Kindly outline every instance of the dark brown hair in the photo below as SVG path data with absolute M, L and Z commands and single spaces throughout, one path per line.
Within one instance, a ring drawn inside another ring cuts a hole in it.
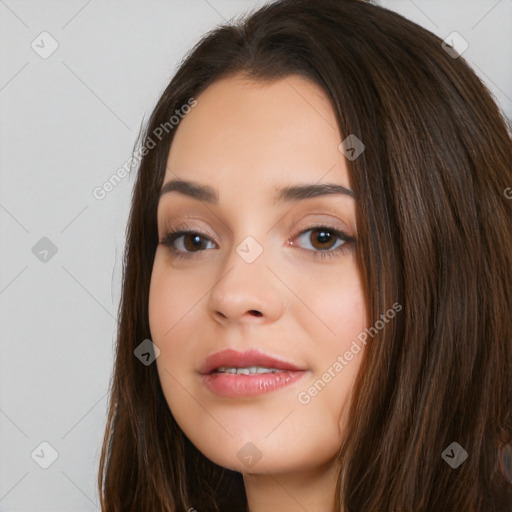
M 404 307 L 400 315 L 369 342 L 356 380 L 345 438 L 339 450 L 340 470 L 336 492 L 337 510 L 354 512 L 511 511 L 512 485 L 500 468 L 498 450 L 512 440 L 512 201 L 505 192 L 512 184 L 512 141 L 506 122 L 486 87 L 461 57 L 452 59 L 435 35 L 390 10 L 357 0 L 287 0 L 270 3 L 243 19 L 212 30 L 187 55 L 157 103 L 141 138 L 144 142 L 180 108 L 218 79 L 241 73 L 255 81 L 274 81 L 295 73 L 319 83 L 332 102 L 342 140 L 354 133 L 367 147 L 356 160 L 347 162 L 351 184 L 357 197 L 358 255 L 371 326 L 396 301 Z M 148 293 L 154 256 L 158 240 L 156 214 L 158 197 L 173 136 L 178 126 L 168 132 L 141 160 L 128 225 L 117 345 L 108 416 L 98 479 L 103 511 L 185 512 L 192 507 L 199 511 L 247 511 L 242 475 L 210 462 L 192 445 L 175 422 L 162 392 L 155 365 L 145 366 L 134 356 L 134 349 L 150 335 L 148 316 Z M 454 441 L 467 451 L 468 459 L 454 470 L 440 455 Z

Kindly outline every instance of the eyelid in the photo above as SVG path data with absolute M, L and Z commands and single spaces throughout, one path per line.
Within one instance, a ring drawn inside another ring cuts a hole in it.
M 327 228 L 343 236 L 349 240 L 353 240 L 357 237 L 349 235 L 348 231 L 345 227 L 341 227 L 329 221 L 319 219 L 317 220 L 312 220 L 308 222 L 303 226 L 294 232 L 292 239 L 296 238 L 307 231 L 320 228 L 320 227 Z M 216 236 L 207 229 L 203 228 L 195 228 L 185 221 L 181 220 L 175 223 L 171 223 L 170 227 L 166 228 L 163 238 L 167 236 L 171 232 L 175 233 L 181 231 L 189 233 L 192 232 L 201 235 L 205 235 L 212 241 L 218 245 L 220 242 Z
M 327 228 L 332 231 L 338 235 L 341 235 L 341 238 L 345 238 L 348 240 L 353 240 L 356 238 L 349 235 L 346 229 L 335 225 L 329 222 L 321 221 L 313 221 L 312 220 L 313 224 L 307 224 L 307 227 L 300 228 L 291 238 L 294 239 L 308 231 L 320 228 Z
M 163 238 L 164 240 L 170 233 L 178 234 L 178 232 L 183 232 L 183 234 L 192 233 L 196 233 L 202 236 L 205 235 L 204 238 L 207 238 L 212 241 L 219 245 L 220 243 L 217 237 L 208 230 L 204 228 L 195 228 L 189 224 L 183 221 L 179 221 L 175 224 L 171 224 L 171 226 L 165 230 Z
M 333 233 L 336 238 L 343 243 L 333 249 L 319 250 L 306 249 L 299 246 L 298 248 L 305 253 L 307 253 L 314 259 L 318 259 L 322 260 L 336 256 L 340 256 L 350 249 L 351 244 L 357 243 L 356 237 L 350 235 L 343 229 L 333 225 L 328 222 L 318 222 L 298 230 L 291 240 L 287 240 L 286 245 L 294 247 L 298 245 L 294 242 L 296 238 L 308 232 L 316 229 L 325 228 Z M 159 243 L 165 245 L 173 253 L 173 257 L 183 259 L 199 257 L 204 253 L 212 249 L 202 249 L 198 251 L 185 251 L 177 249 L 173 245 L 176 240 L 187 234 L 196 234 L 205 240 L 219 245 L 217 238 L 210 234 L 194 228 L 186 224 L 177 224 L 166 231 L 166 233 Z

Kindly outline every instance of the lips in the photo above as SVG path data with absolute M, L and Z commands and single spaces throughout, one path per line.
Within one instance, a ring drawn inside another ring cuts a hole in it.
M 250 350 L 243 352 L 239 352 L 231 349 L 227 349 L 209 356 L 201 367 L 199 371 L 202 375 L 214 373 L 218 368 L 225 367 L 232 367 L 241 368 L 254 366 L 258 366 L 286 371 L 302 371 L 304 370 L 292 364 L 262 353 L 256 350 Z
M 213 393 L 224 398 L 243 398 L 266 394 L 291 385 L 303 378 L 309 372 L 293 364 L 262 353 L 256 350 L 249 350 L 245 352 L 239 352 L 229 349 L 217 353 L 207 358 L 200 370 L 202 383 Z M 242 368 L 251 368 L 253 372 L 234 373 L 225 371 Z M 256 367 L 264 368 L 266 373 L 254 373 Z

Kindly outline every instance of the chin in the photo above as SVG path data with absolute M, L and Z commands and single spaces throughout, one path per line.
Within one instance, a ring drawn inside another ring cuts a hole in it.
M 320 446 L 313 444 L 305 447 L 303 443 L 291 442 L 287 445 L 283 444 L 286 434 L 273 440 L 267 439 L 251 439 L 247 434 L 241 439 L 235 437 L 226 442 L 221 443 L 217 441 L 207 442 L 203 439 L 196 443 L 191 439 L 193 443 L 205 457 L 220 466 L 245 474 L 274 474 L 307 471 L 326 463 L 336 456 L 338 445 L 334 444 Z

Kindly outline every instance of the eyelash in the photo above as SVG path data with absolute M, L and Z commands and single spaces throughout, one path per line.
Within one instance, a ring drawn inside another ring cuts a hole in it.
M 296 234 L 293 238 L 294 239 L 310 231 L 318 229 L 322 229 L 332 234 L 337 238 L 345 242 L 334 249 L 320 250 L 316 250 L 304 249 L 305 251 L 313 253 L 313 258 L 322 259 L 330 258 L 344 254 L 349 250 L 351 242 L 356 242 L 355 238 L 350 236 L 344 232 L 330 226 L 321 224 L 312 226 Z M 172 244 L 180 237 L 186 235 L 197 235 L 203 239 L 218 244 L 218 242 L 214 237 L 201 232 L 189 229 L 189 226 L 181 225 L 167 233 L 164 238 L 158 242 L 165 246 L 170 250 L 174 257 L 182 259 L 194 257 L 195 254 L 203 252 L 209 249 L 203 249 L 196 251 L 181 251 L 176 249 Z

